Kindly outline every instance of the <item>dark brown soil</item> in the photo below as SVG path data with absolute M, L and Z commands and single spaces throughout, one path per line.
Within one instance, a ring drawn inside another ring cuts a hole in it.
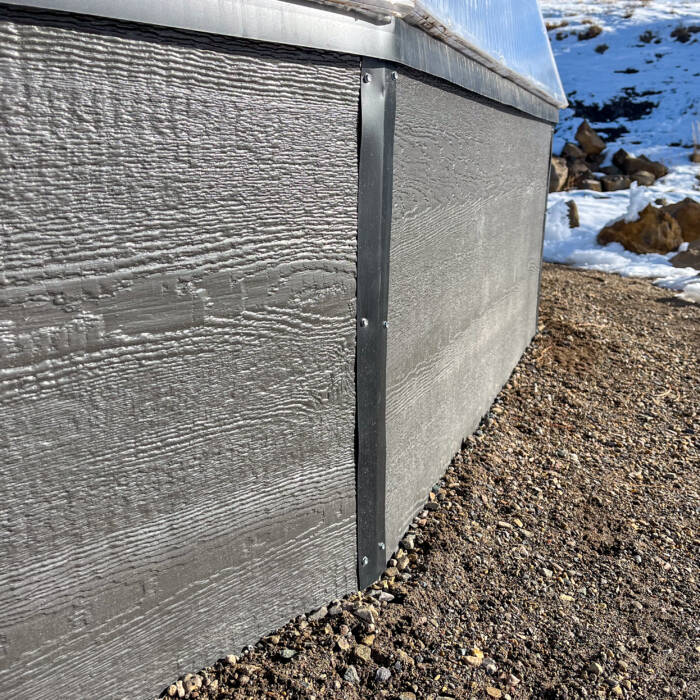
M 396 596 L 393 601 L 379 603 L 365 592 L 340 602 L 341 612 L 310 623 L 302 617 L 264 640 L 239 660 L 222 661 L 188 681 L 203 685 L 186 697 L 213 698 L 552 698 L 700 698 L 700 399 L 700 307 L 682 302 L 647 282 L 547 265 L 543 271 L 540 332 L 478 430 L 452 464 L 433 495 L 433 504 L 414 524 L 416 550 L 409 552 L 409 566 L 376 586 Z M 352 614 L 356 606 L 374 607 L 375 627 Z M 362 640 L 371 645 L 371 658 L 365 662 L 355 655 Z

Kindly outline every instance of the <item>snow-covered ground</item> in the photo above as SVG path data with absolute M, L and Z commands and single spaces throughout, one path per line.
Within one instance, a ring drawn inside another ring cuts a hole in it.
M 700 165 L 688 162 L 692 146 L 692 124 L 700 121 L 700 33 L 693 34 L 687 43 L 678 42 L 670 35 L 678 26 L 700 25 L 700 2 L 653 0 L 585 2 L 541 0 L 543 16 L 549 23 L 569 22 L 549 33 L 562 81 L 572 107 L 561 111 L 561 120 L 555 132 L 553 151 L 558 154 L 567 141 L 575 141 L 574 134 L 582 119 L 581 112 L 587 110 L 590 123 L 608 143 L 605 165 L 609 164 L 613 153 L 621 146 L 635 155 L 643 154 L 668 166 L 671 172 L 650 187 L 604 193 L 582 190 L 549 194 L 544 253 L 545 260 L 616 273 L 626 276 L 656 278 L 656 284 L 680 291 L 686 300 L 700 302 L 700 276 L 693 268 L 676 269 L 667 261 L 674 255 L 639 255 L 627 251 L 619 244 L 601 246 L 596 243 L 596 235 L 604 225 L 627 214 L 632 196 L 634 206 L 662 198 L 671 204 L 687 196 L 700 201 Z M 581 225 L 573 230 L 567 226 L 565 201 L 572 199 L 578 204 Z M 583 20 L 591 20 L 604 30 L 596 38 L 579 41 L 577 33 L 591 26 Z M 620 117 L 621 112 L 637 111 L 636 120 Z M 557 32 L 569 33 L 564 39 L 556 40 Z M 603 52 L 595 49 L 602 45 L 609 47 Z

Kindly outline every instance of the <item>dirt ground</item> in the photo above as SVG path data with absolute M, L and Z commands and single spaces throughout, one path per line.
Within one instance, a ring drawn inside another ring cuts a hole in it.
M 475 435 L 467 441 L 412 528 L 413 534 L 375 589 L 323 608 L 312 622 L 303 616 L 265 639 L 239 659 L 231 657 L 183 681 L 186 698 L 399 698 L 403 700 L 449 698 L 700 698 L 700 307 L 685 303 L 649 283 L 548 265 L 544 269 L 539 333 Z M 164 695 L 181 690 L 174 684 Z

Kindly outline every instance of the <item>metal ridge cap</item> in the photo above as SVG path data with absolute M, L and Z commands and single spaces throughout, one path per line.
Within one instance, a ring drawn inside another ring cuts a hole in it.
M 539 118 L 555 123 L 558 119 L 558 104 L 516 75 L 499 75 L 493 68 L 400 19 L 375 20 L 341 9 L 334 10 L 328 6 L 287 0 L 1 0 L 0 4 L 81 14 L 172 28 L 376 58 L 401 64 L 436 77 Z

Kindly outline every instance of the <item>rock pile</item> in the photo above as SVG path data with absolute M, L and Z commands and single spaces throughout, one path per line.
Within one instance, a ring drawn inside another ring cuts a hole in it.
M 550 192 L 574 189 L 587 189 L 597 191 L 615 191 L 629 188 L 633 181 L 640 185 L 649 186 L 668 173 L 668 168 L 658 161 L 654 161 L 643 155 L 636 157 L 621 148 L 612 156 L 613 165 L 601 167 L 605 157 L 606 143 L 585 119 L 580 125 L 575 136 L 578 145 L 572 142 L 566 143 L 559 156 L 552 156 L 550 171 Z

